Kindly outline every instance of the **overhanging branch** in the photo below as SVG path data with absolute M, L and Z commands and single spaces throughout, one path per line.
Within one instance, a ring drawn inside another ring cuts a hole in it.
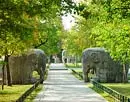
M 41 40 L 40 44 L 36 45 L 34 45 L 34 48 L 37 48 L 47 43 L 48 39 L 48 38 L 44 41 Z

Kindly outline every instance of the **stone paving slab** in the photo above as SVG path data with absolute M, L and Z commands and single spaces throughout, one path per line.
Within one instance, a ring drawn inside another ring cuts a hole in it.
M 51 67 L 48 69 L 53 70 L 67 70 L 67 68 L 62 65 L 64 64 L 60 63 L 58 64 L 51 64 Z
M 35 102 L 107 102 L 107 101 L 94 91 L 91 89 L 87 87 L 86 83 L 84 83 L 84 82 L 77 79 L 67 70 L 63 70 L 63 68 L 66 68 L 62 65 L 64 64 L 52 64 L 51 67 L 52 70 L 49 71 L 49 74 L 47 79 L 44 83 L 44 88 L 37 96 L 34 101 Z M 61 68 L 62 66 L 62 70 L 60 70 Z M 56 67 L 56 70 L 53 70 L 55 69 Z M 59 67 L 59 70 L 57 70 L 58 69 Z

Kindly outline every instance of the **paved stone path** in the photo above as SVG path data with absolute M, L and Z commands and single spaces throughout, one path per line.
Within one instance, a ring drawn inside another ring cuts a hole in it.
M 44 81 L 44 87 L 43 91 L 41 91 L 35 99 L 34 102 L 107 102 L 107 101 L 94 91 L 87 87 L 87 85 L 83 82 L 77 79 L 67 70 L 63 70 L 63 68 L 66 68 L 62 65 L 64 64 L 51 64 L 51 71 L 50 69 L 48 77 L 46 81 Z M 55 69 L 56 67 L 56 71 Z

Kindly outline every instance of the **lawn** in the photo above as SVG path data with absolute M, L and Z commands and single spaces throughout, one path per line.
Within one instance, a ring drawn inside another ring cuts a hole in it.
M 26 98 L 24 102 L 32 102 L 37 95 L 43 88 L 43 84 L 40 84 L 30 95 Z
M 130 83 L 125 83 L 127 84 L 121 83 L 103 83 L 103 85 L 112 89 L 124 95 L 125 96 L 130 97 Z M 98 93 L 102 95 L 104 98 L 110 102 L 115 102 L 115 100 L 108 94 L 100 90 L 95 89 L 91 83 L 89 84 L 87 84 L 90 88 L 94 90 Z M 79 73 L 82 74 L 82 69 L 73 68 L 73 70 L 74 70 Z M 82 80 L 79 76 L 73 73 L 74 76 L 80 80 Z M 130 74 L 128 77 L 129 81 L 130 79 Z M 90 77 L 93 75 L 89 74 L 89 78 Z
M 120 93 L 125 96 L 130 97 L 130 83 L 124 83 L 126 84 L 122 83 L 104 83 L 103 85 L 108 87 Z
M 121 94 L 130 98 L 130 90 L 129 92 L 130 88 L 130 83 L 122 84 L 124 83 L 105 83 L 101 84 L 112 89 L 120 93 Z M 89 87 L 101 95 L 107 100 L 109 101 L 107 102 L 115 102 L 115 99 L 113 98 L 108 94 L 107 93 L 93 87 L 94 86 L 90 83 L 86 85 L 90 86 Z
M 82 66 L 82 64 L 80 63 L 75 64 L 73 63 L 66 63 L 66 67 L 69 68 L 81 68 Z
M 130 90 L 129 92 L 130 88 L 130 83 L 125 84 L 121 83 L 105 83 L 101 84 L 112 89 L 120 93 L 121 94 L 130 98 Z M 115 99 L 111 97 L 112 96 L 107 93 L 101 90 L 94 87 L 93 86 L 91 83 L 88 83 L 87 86 L 88 86 L 95 91 L 105 98 L 108 102 L 116 102 L 116 100 Z
M 24 92 L 32 86 L 33 85 L 14 85 L 10 87 L 11 86 L 6 86 L 5 84 L 4 90 L 1 90 L 0 88 L 0 102 L 15 102 Z
M 109 102 L 115 102 L 115 98 L 114 100 L 109 94 L 105 93 L 105 92 L 93 87 L 94 86 L 90 83 L 89 83 L 86 85 L 98 93 L 102 96 Z
M 15 102 L 25 91 L 29 89 L 32 85 L 14 85 L 10 87 L 11 86 L 6 86 L 5 84 L 4 89 L 5 90 L 0 89 L 0 102 Z M 25 101 L 26 102 L 32 102 L 32 101 L 36 96 L 40 90 L 42 90 L 43 85 L 39 85 L 27 98 Z M 37 78 L 38 80 L 39 76 L 38 73 L 35 71 L 33 73 L 33 77 Z M 48 75 L 44 76 L 47 77 L 47 76 Z M 47 75 L 47 72 L 46 73 Z

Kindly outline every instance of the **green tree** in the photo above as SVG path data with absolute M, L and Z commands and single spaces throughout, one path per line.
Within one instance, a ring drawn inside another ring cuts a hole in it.
M 11 85 L 10 71 L 9 69 L 8 60 L 10 55 L 15 54 L 19 54 L 28 49 L 33 47 L 37 48 L 44 44 L 48 42 L 48 39 L 50 39 L 52 34 L 52 33 L 56 34 L 55 31 L 57 29 L 55 25 L 56 24 L 50 23 L 52 22 L 54 18 L 56 18 L 65 12 L 61 12 L 64 11 L 70 12 L 73 5 L 72 1 L 64 0 L 53 0 L 55 1 L 49 0 L 1 0 L 0 3 L 0 43 L 1 43 L 0 47 L 2 50 L 0 51 L 0 55 L 5 56 L 5 60 L 6 64 L 5 63 L 7 70 L 7 77 L 8 85 Z M 55 41 L 56 38 L 56 43 L 57 43 L 59 39 L 56 37 L 57 35 L 51 40 Z M 66 5 L 66 6 L 62 4 L 63 3 L 67 4 Z M 47 25 L 50 24 L 52 25 Z
M 129 30 L 130 30 L 129 26 L 129 22 L 130 16 L 129 7 L 128 5 L 130 4 L 129 0 L 124 1 L 122 0 L 111 0 L 103 1 L 98 1 L 94 0 L 96 1 L 89 3 L 87 11 L 91 12 L 87 20 L 90 19 L 94 21 L 96 21 L 98 22 L 94 24 L 96 25 L 92 28 L 92 31 L 91 36 L 95 38 L 96 42 L 96 45 L 99 46 L 104 47 L 109 51 L 112 58 L 118 61 L 122 62 L 124 75 L 123 78 L 124 82 L 127 81 L 127 76 L 126 72 L 127 70 L 125 64 L 126 64 L 130 61 L 129 50 Z
M 45 34 L 43 34 L 46 38 L 46 43 L 45 44 L 40 46 L 40 48 L 44 50 L 45 51 L 47 55 L 55 54 L 59 52 L 61 48 L 61 41 L 63 29 L 63 26 L 61 22 L 61 18 L 58 17 L 54 19 L 53 18 L 52 22 L 48 22 L 48 24 L 46 24 L 46 29 L 43 33 Z
M 72 50 L 72 52 L 74 52 L 78 51 L 81 53 L 82 50 L 86 47 L 102 47 L 106 48 L 114 60 L 119 61 L 122 63 L 124 75 L 123 78 L 124 82 L 127 81 L 127 77 L 126 70 L 127 72 L 126 65 L 126 64 L 130 62 L 129 39 L 130 31 L 129 24 L 130 16 L 130 12 L 129 8 L 130 2 L 129 0 L 88 0 L 79 4 L 77 9 L 78 11 L 78 16 L 82 16 L 81 17 L 77 17 L 75 18 L 77 23 L 74 27 L 70 32 L 65 40 L 66 46 L 66 48 Z M 80 41 L 84 42 L 85 46 L 80 43 L 77 44 L 78 39 L 80 39 Z M 77 50 L 77 48 L 79 49 L 81 50 Z

